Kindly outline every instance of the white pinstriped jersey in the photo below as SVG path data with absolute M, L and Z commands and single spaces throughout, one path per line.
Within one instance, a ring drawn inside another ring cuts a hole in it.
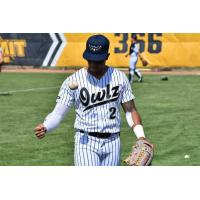
M 124 73 L 116 69 L 109 67 L 106 73 L 99 79 L 95 78 L 94 76 L 87 72 L 87 69 L 83 68 L 67 78 L 62 85 L 57 99 L 57 103 L 61 103 L 67 106 L 75 105 L 76 117 L 74 128 L 83 130 L 87 132 L 93 132 L 112 133 L 119 132 L 121 126 L 120 107 L 122 103 L 129 101 L 135 98 L 128 80 Z M 71 81 L 78 83 L 78 88 L 74 90 L 70 89 L 68 85 Z

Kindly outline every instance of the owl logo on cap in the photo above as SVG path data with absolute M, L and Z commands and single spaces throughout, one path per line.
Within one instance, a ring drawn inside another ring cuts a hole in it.
M 89 49 L 94 52 L 98 51 L 103 48 L 102 47 L 101 45 L 97 46 L 89 44 Z

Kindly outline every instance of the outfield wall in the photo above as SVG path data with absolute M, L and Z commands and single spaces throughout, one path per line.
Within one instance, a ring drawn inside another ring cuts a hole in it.
M 92 35 L 87 33 L 83 34 L 77 33 L 53 34 L 55 33 L 47 34 L 49 33 L 44 34 L 40 33 L 34 34 L 29 33 L 29 34 L 14 33 L 10 34 L 6 33 L 0 33 L 0 45 L 3 51 L 5 63 L 11 63 L 15 65 L 51 66 L 85 66 L 87 65 L 86 61 L 82 58 L 82 54 L 85 48 L 85 43 L 88 37 Z M 191 67 L 200 66 L 200 58 L 199 54 L 200 50 L 200 34 L 196 33 L 154 33 L 138 33 L 138 43 L 140 48 L 140 52 L 148 62 L 151 67 Z M 110 41 L 110 57 L 108 61 L 108 65 L 119 67 L 127 67 L 129 63 L 129 58 L 125 58 L 125 55 L 129 50 L 131 34 L 125 33 L 105 33 L 104 35 L 108 37 Z M 141 61 L 139 60 L 137 66 L 141 67 Z

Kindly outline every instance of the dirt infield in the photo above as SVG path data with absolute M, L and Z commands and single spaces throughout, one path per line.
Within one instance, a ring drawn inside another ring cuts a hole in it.
M 4 67 L 2 70 L 3 73 L 73 73 L 77 71 L 78 69 L 79 68 L 75 69 L 47 69 L 28 67 L 20 67 L 22 68 L 17 67 L 13 67 L 7 66 L 9 67 Z M 146 68 L 148 69 L 140 69 L 143 74 L 150 75 L 200 75 L 200 69 L 187 69 L 189 70 L 183 69 L 175 69 L 165 70 L 150 68 Z M 122 70 L 126 73 L 128 73 L 128 70 L 126 69 L 120 68 L 120 70 Z

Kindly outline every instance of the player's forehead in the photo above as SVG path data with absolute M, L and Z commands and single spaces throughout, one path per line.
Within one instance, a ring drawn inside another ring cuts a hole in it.
M 89 64 L 100 65 L 98 64 L 102 64 L 106 61 L 105 60 L 99 61 L 87 60 Z

